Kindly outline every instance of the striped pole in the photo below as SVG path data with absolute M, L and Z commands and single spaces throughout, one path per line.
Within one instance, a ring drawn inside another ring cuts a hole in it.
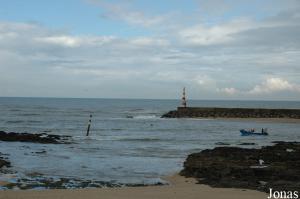
M 92 114 L 90 114 L 90 118 L 88 124 L 86 136 L 89 136 L 89 133 L 91 124 Z

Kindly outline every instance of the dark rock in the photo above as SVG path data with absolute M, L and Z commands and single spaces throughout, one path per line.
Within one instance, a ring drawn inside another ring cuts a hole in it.
M 4 167 L 2 166 L 10 167 L 10 162 L 6 161 L 7 160 L 3 160 L 0 156 L 0 168 Z
M 70 143 L 66 140 L 71 137 L 67 136 L 64 136 L 48 134 L 43 133 L 39 134 L 23 133 L 18 133 L 12 132 L 8 133 L 3 131 L 0 131 L 0 141 L 7 141 L 11 142 L 15 141 L 20 142 L 31 142 L 35 143 L 52 144 L 58 144 L 63 143 L 65 144 Z
M 245 145 L 243 146 L 252 145 L 257 145 L 254 143 L 241 143 L 237 145 Z
M 184 168 L 180 174 L 187 177 L 194 177 L 198 179 L 199 183 L 207 184 L 216 187 L 246 188 L 269 192 L 269 188 L 281 191 L 283 190 L 290 191 L 300 190 L 300 143 L 296 142 L 280 142 L 273 146 L 267 146 L 260 149 L 247 149 L 235 147 L 220 147 L 210 150 L 203 150 L 202 152 L 189 155 L 184 164 Z M 260 159 L 264 161 L 263 165 L 258 164 Z
M 1 153 L 0 154 L 0 168 L 5 167 L 3 166 L 10 167 L 11 166 L 9 161 L 4 159 L 5 158 L 1 157 L 1 155 L 5 155 Z
M 44 150 L 35 152 L 37 154 L 45 154 L 47 152 Z

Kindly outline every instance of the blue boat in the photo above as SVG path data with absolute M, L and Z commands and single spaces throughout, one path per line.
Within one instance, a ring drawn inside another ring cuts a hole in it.
M 268 134 L 266 130 L 264 129 L 262 129 L 262 132 L 255 132 L 255 130 L 251 129 L 253 130 L 249 130 L 241 129 L 240 132 L 242 136 L 258 135 L 263 136 L 267 136 Z

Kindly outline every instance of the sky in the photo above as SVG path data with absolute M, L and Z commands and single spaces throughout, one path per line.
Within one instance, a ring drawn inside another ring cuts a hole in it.
M 31 0 L 22 1 L 16 0 L 0 0 L 0 96 L 25 97 L 131 98 L 160 99 L 177 99 L 181 97 L 182 87 L 186 87 L 188 99 L 253 100 L 300 100 L 300 0 L 165 0 L 157 1 L 135 0 L 53 0 L 49 1 Z

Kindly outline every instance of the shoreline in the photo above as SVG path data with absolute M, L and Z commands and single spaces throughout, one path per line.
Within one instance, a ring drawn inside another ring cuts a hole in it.
M 217 120 L 232 121 L 240 122 L 243 121 L 258 122 L 262 122 L 279 123 L 300 123 L 300 119 L 288 118 L 224 118 L 218 117 L 216 118 L 198 118 L 201 119 L 213 119 Z
M 192 178 L 186 178 L 177 174 L 164 177 L 163 179 L 169 182 L 169 185 L 154 186 L 136 187 L 108 188 L 98 188 L 76 189 L 62 189 L 40 190 L 8 190 L 0 191 L 0 199 L 41 199 L 39 198 L 48 199 L 58 198 L 65 199 L 76 199 L 85 198 L 94 199 L 98 198 L 109 199 L 117 198 L 128 199 L 164 199 L 168 198 L 177 199 L 205 199 L 209 198 L 220 199 L 264 199 L 267 197 L 267 193 L 245 189 L 223 188 L 213 188 L 207 185 L 197 184 L 196 179 Z
M 183 119 L 200 120 L 213 120 L 226 121 L 243 122 L 262 122 L 279 123 L 300 123 L 300 119 L 290 118 L 243 118 L 225 117 L 181 117 L 179 118 L 166 118 L 169 119 Z

